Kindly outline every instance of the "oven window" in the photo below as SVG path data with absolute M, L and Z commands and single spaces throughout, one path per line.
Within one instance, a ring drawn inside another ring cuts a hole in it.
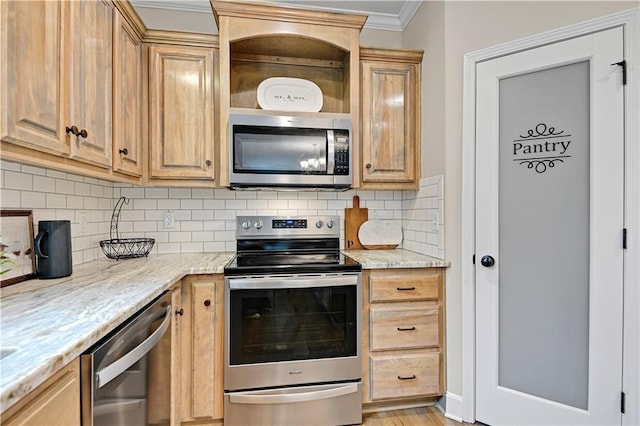
M 356 312 L 357 310 L 356 285 L 291 289 L 232 290 L 230 294 L 230 365 L 354 356 L 357 354 Z

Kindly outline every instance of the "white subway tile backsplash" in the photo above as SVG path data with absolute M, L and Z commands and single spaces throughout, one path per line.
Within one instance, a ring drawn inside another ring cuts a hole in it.
M 0 161 L 0 191 L 2 207 L 33 209 L 35 221 L 67 218 L 72 221 L 74 265 L 105 257 L 98 245 L 100 240 L 110 238 L 110 227 L 113 206 L 121 195 L 132 200 L 121 209 L 119 228 L 121 238 L 148 237 L 156 240 L 152 253 L 215 251 L 235 251 L 236 215 L 339 215 L 340 225 L 344 230 L 344 209 L 352 206 L 353 195 L 359 195 L 362 207 L 369 208 L 369 218 L 395 220 L 402 224 L 404 235 L 402 247 L 437 257 L 444 256 L 443 237 L 443 179 L 438 176 L 421 180 L 420 190 L 414 191 L 375 191 L 351 190 L 342 192 L 310 191 L 289 192 L 267 191 L 235 191 L 218 188 L 146 188 L 117 183 L 4 161 Z M 174 228 L 164 228 L 164 214 L 172 210 L 174 217 Z M 81 226 L 81 220 L 88 221 Z
M 419 191 L 406 191 L 402 205 L 403 241 L 402 246 L 407 249 L 435 257 L 444 258 L 443 217 L 443 176 L 435 176 L 421 179 Z M 437 226 L 433 227 L 435 222 Z
M 8 189 L 21 190 L 25 190 L 29 191 L 33 189 L 33 175 L 24 174 L 19 172 L 9 171 L 4 172 L 4 187 Z
M 44 193 L 28 191 L 21 191 L 21 199 L 20 206 L 22 207 L 31 209 L 36 208 L 46 208 L 46 194 Z

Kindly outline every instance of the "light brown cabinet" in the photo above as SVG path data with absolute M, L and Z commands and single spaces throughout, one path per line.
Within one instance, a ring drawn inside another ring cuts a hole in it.
M 182 328 L 184 339 L 182 343 L 182 409 L 181 418 L 183 422 L 221 419 L 223 415 L 223 355 L 222 351 L 223 341 L 223 292 L 224 288 L 222 275 L 190 275 L 183 280 L 182 296 L 185 310 Z
M 123 173 L 138 177 L 142 175 L 142 153 L 143 131 L 147 128 L 142 125 L 145 117 L 143 94 L 143 51 L 141 38 L 131 25 L 123 17 L 118 10 L 114 8 L 113 15 L 113 134 L 112 154 L 114 171 Z
M 112 102 L 112 3 L 100 0 L 67 2 L 1 2 L 3 37 L 2 103 L 1 133 L 3 144 L 3 158 L 86 174 L 106 175 L 110 173 L 112 162 L 112 135 L 111 130 Z
M 421 71 L 422 51 L 360 48 L 361 64 L 362 148 L 361 167 L 361 188 L 366 189 L 414 189 L 418 187 L 420 174 L 421 116 Z
M 214 156 L 214 49 L 210 48 L 157 44 L 151 44 L 149 48 L 149 116 L 148 179 L 150 183 L 159 178 L 165 183 L 169 180 L 180 180 L 179 184 L 184 184 L 184 180 L 203 181 L 211 185 L 215 177 Z
M 67 44 L 71 33 L 71 26 L 67 25 L 71 2 L 1 2 L 0 9 L 2 16 L 1 24 L 3 28 L 2 57 L 2 112 L 1 125 L 3 145 L 8 142 L 40 151 L 66 156 L 70 155 L 70 139 L 65 131 L 65 126 L 69 126 L 69 106 L 66 92 L 70 84 Z
M 441 268 L 366 270 L 363 274 L 363 386 L 363 403 L 368 404 L 418 403 L 440 395 L 444 392 L 444 275 Z
M 220 94 L 219 128 L 220 142 L 219 156 L 220 160 L 219 186 L 229 185 L 229 116 L 233 113 L 302 116 L 315 115 L 351 120 L 353 124 L 353 150 L 357 152 L 359 137 L 359 34 L 367 16 L 313 11 L 287 8 L 266 4 L 248 4 L 213 0 L 212 5 L 219 32 L 220 66 L 219 80 Z M 257 102 L 257 90 L 260 83 L 270 77 L 286 77 L 307 79 L 318 85 L 323 95 L 323 104 L 321 112 L 261 111 Z
M 39 426 L 43 425 L 60 426 L 80 425 L 81 420 L 80 413 L 80 372 L 79 359 L 75 359 L 31 392 L 8 410 L 2 414 L 2 424 L 8 426 L 28 425 Z
M 72 26 L 70 47 L 70 72 L 72 79 L 69 94 L 70 113 L 69 126 L 77 128 L 79 133 L 71 137 L 71 154 L 72 158 L 102 167 L 112 168 L 112 8 L 111 2 L 102 1 L 85 0 L 70 2 L 70 19 L 68 24 Z

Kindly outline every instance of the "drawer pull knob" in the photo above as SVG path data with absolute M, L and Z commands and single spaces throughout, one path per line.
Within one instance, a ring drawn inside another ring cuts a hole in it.
M 125 155 L 125 156 L 128 155 L 128 149 L 126 148 L 122 148 L 124 149 L 119 149 L 119 153 Z
M 412 380 L 416 379 L 416 375 L 412 375 L 410 376 L 398 376 L 396 377 L 400 380 Z
M 175 314 L 181 316 L 183 316 L 184 312 L 184 309 L 182 308 L 180 309 L 175 311 Z
M 400 331 L 412 331 L 416 330 L 416 327 L 414 326 L 410 327 L 397 327 L 397 330 Z
M 204 301 L 204 306 L 209 307 L 211 305 L 211 301 L 208 299 Z
M 397 287 L 397 290 L 400 291 L 411 291 L 415 290 L 415 287 Z

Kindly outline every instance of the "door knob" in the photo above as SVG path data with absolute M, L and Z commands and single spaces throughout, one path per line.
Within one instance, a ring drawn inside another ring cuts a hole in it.
M 492 256 L 488 255 L 484 255 L 481 259 L 481 262 L 482 266 L 486 267 L 490 267 L 494 265 L 495 264 L 495 260 Z

